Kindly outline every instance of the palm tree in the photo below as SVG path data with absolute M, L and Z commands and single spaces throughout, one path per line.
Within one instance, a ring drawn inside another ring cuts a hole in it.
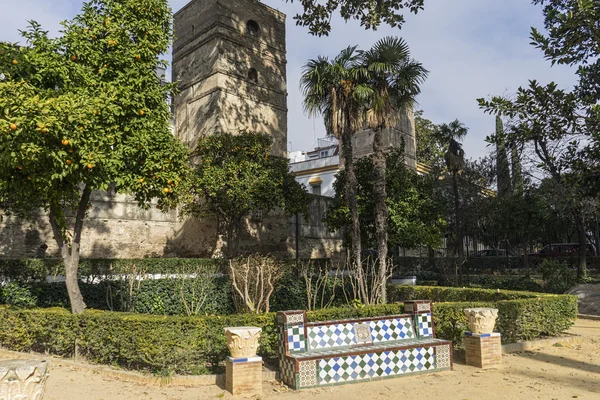
M 387 195 L 385 178 L 386 174 L 386 159 L 382 136 L 384 131 L 395 128 L 399 122 L 403 111 L 413 107 L 416 97 L 420 92 L 420 86 L 427 77 L 428 71 L 418 62 L 410 58 L 409 47 L 403 39 L 392 37 L 385 37 L 377 42 L 370 50 L 360 52 L 361 64 L 359 75 L 368 90 L 363 90 L 356 95 L 362 101 L 366 109 L 367 127 L 374 132 L 372 157 L 375 176 L 374 188 L 376 233 L 379 257 L 378 280 L 380 295 L 379 301 L 386 303 L 386 295 L 388 239 L 387 224 L 388 214 L 386 202 Z
M 352 220 L 351 247 L 352 258 L 356 269 L 361 274 L 361 235 L 356 196 L 357 181 L 353 164 L 353 158 L 352 137 L 361 125 L 361 117 L 360 104 L 355 98 L 362 90 L 356 82 L 356 68 L 358 57 L 355 46 L 344 49 L 333 61 L 325 57 L 309 60 L 303 67 L 300 85 L 305 98 L 303 104 L 305 111 L 310 115 L 323 115 L 327 132 L 338 139 L 341 147 L 341 160 L 346 176 L 346 182 L 345 193 Z M 366 293 L 360 294 L 366 299 Z
M 463 249 L 459 213 L 460 207 L 458 187 L 458 176 L 465 167 L 465 153 L 459 141 L 463 139 L 468 132 L 468 128 L 458 120 L 454 120 L 448 124 L 440 124 L 436 133 L 441 143 L 447 143 L 447 149 L 445 155 L 445 159 L 447 170 L 452 176 L 454 200 L 455 232 L 456 236 L 455 241 L 455 251 L 459 258 L 463 258 Z

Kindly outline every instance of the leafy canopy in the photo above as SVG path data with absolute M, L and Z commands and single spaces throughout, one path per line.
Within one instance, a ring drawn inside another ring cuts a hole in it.
M 157 67 L 164 65 L 157 57 L 167 51 L 171 37 L 170 10 L 164 0 L 94 0 L 84 4 L 82 12 L 72 20 L 63 22 L 62 36 L 53 39 L 34 22 L 22 33 L 27 46 L 0 43 L 0 71 L 4 77 L 0 84 L 0 192 L 7 210 L 26 217 L 39 208 L 54 207 L 59 224 L 66 229 L 65 210 L 78 209 L 81 189 L 106 190 L 112 186 L 116 192 L 132 194 L 142 206 L 157 197 L 162 206 L 168 207 L 185 175 L 188 151 L 173 136 L 170 129 L 170 113 L 167 100 L 172 91 L 172 85 L 162 83 L 156 73 Z
M 222 133 L 203 137 L 199 140 L 194 155 L 198 157 L 198 163 L 191 185 L 191 192 L 196 200 L 186 206 L 185 212 L 198 215 L 216 215 L 227 224 L 238 223 L 252 211 L 259 210 L 266 213 L 278 207 L 282 208 L 289 216 L 297 212 L 305 213 L 308 207 L 309 197 L 303 186 L 295 181 L 294 175 L 290 173 L 287 158 L 271 155 L 272 138 L 267 135 L 248 132 L 242 132 L 237 135 Z
M 432 176 L 426 177 L 420 176 L 406 166 L 404 161 L 403 150 L 398 149 L 389 152 L 387 156 L 386 181 L 389 235 L 390 246 L 400 246 L 406 248 L 412 248 L 422 245 L 428 245 L 435 246 L 441 243 L 442 231 L 446 224 L 442 217 L 444 206 L 441 198 L 435 192 L 436 178 Z M 375 202 L 373 196 L 375 174 L 371 157 L 364 157 L 356 161 L 355 165 L 358 184 L 357 192 L 358 202 L 358 207 L 363 245 L 372 248 L 376 247 Z M 350 226 L 351 218 L 343 190 L 346 180 L 344 171 L 340 171 L 337 175 L 334 185 L 336 194 L 327 212 L 325 220 L 330 229 L 340 229 Z
M 303 12 L 294 17 L 297 25 L 308 27 L 310 33 L 319 36 L 328 35 L 331 31 L 331 21 L 333 16 L 338 12 L 345 21 L 353 20 L 357 20 L 367 29 L 371 29 L 375 30 L 383 23 L 390 25 L 392 27 L 401 27 L 405 21 L 401 11 L 406 9 L 415 14 L 424 8 L 424 0 L 296 0 L 303 8 Z M 294 0 L 285 0 L 293 3 Z

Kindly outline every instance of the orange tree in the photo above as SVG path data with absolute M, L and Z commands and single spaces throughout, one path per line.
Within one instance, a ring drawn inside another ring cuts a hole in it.
M 171 12 L 165 0 L 93 0 L 83 5 L 82 13 L 63 23 L 60 37 L 52 38 L 34 21 L 22 34 L 27 43 L 23 47 L 0 42 L 0 203 L 6 213 L 22 218 L 34 218 L 41 208 L 47 212 L 54 236 L 65 265 L 67 288 L 73 313 L 83 312 L 85 305 L 77 281 L 82 229 L 87 211 L 92 207 L 90 196 L 93 190 L 113 190 L 118 193 L 130 194 L 143 207 L 149 207 L 150 199 L 158 199 L 157 208 L 165 210 L 173 207 L 184 184 L 188 163 L 187 148 L 173 137 L 170 127 L 170 111 L 167 101 L 173 90 L 173 85 L 161 83 L 156 73 L 158 67 L 165 64 L 158 57 L 167 50 L 171 39 Z

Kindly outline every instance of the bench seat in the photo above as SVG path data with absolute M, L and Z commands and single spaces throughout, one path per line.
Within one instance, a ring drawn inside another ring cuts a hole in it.
M 289 358 L 300 360 L 298 361 L 304 360 L 336 356 L 336 357 L 352 355 L 361 353 L 380 352 L 402 348 L 427 347 L 441 345 L 447 345 L 452 342 L 440 339 L 432 339 L 420 340 L 416 339 L 414 340 L 409 340 L 397 341 L 361 346 L 349 346 L 344 348 L 315 350 L 310 352 L 290 354 Z
M 435 329 L 432 316 L 430 301 L 412 301 L 404 303 L 407 314 L 391 316 L 309 323 L 306 319 L 306 311 L 287 311 L 278 313 L 277 317 L 280 333 L 280 379 L 287 385 L 295 389 L 326 386 L 368 380 L 382 379 L 411 374 L 450 370 L 452 366 L 452 342 L 435 338 Z

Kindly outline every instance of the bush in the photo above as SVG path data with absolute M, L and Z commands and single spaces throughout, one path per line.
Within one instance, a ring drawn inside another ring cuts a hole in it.
M 544 260 L 539 267 L 542 274 L 542 278 L 544 281 L 544 285 L 547 291 L 553 293 L 564 293 L 577 284 L 576 273 L 574 270 L 570 269 L 567 263 L 554 260 Z
M 471 278 L 469 281 L 468 286 L 474 288 L 487 288 L 494 289 L 501 288 L 505 290 L 527 291 L 534 292 L 545 292 L 546 288 L 534 280 L 529 277 L 510 278 L 494 277 L 481 277 L 479 278 Z
M 224 359 L 228 355 L 223 328 L 229 326 L 257 326 L 262 328 L 259 354 L 266 358 L 277 357 L 278 336 L 274 313 L 260 315 L 250 314 L 237 314 L 225 316 L 159 316 L 88 310 L 81 315 L 74 315 L 63 309 L 17 309 L 7 306 L 0 306 L 0 344 L 9 349 L 20 351 L 33 351 L 73 358 L 77 342 L 78 353 L 90 362 L 114 365 L 136 370 L 158 373 L 201 374 L 222 372 Z M 406 299 L 420 299 L 435 298 L 433 309 L 437 337 L 449 340 L 459 346 L 468 324 L 463 309 L 473 307 L 495 307 L 500 310 L 496 329 L 502 333 L 504 343 L 558 334 L 572 325 L 577 313 L 577 297 L 568 295 L 542 295 L 524 292 L 504 292 L 476 289 L 401 287 L 394 290 L 394 296 L 402 295 Z M 400 314 L 404 312 L 402 303 L 371 306 L 332 308 L 307 312 L 308 321 L 320 321 Z M 457 299 L 461 302 L 438 302 L 444 300 Z
M 503 341 L 507 343 L 515 342 L 519 340 L 530 340 L 541 337 L 554 336 L 568 329 L 572 324 L 577 315 L 577 297 L 569 295 L 547 295 L 531 300 L 526 299 L 497 302 L 496 306 L 499 310 L 499 316 L 497 322 L 497 328 L 503 335 Z
M 19 307 L 33 307 L 37 306 L 38 301 L 29 288 L 16 282 L 5 282 L 0 288 L 0 302 L 5 304 L 12 305 Z
M 390 285 L 388 290 L 390 302 L 397 302 L 407 300 L 428 299 L 437 302 L 476 302 L 480 301 L 489 302 L 493 302 L 503 300 L 507 300 L 527 298 L 536 298 L 542 294 L 536 293 L 493 289 L 461 288 L 430 286 L 420 286 Z

